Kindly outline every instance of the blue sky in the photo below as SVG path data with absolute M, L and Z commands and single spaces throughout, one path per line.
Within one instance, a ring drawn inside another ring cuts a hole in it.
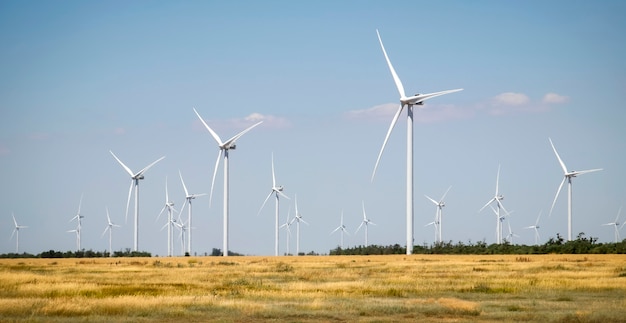
M 489 210 L 477 211 L 493 196 L 497 169 L 501 165 L 500 185 L 517 243 L 534 243 L 531 226 L 542 209 L 540 231 L 542 242 L 559 233 L 566 237 L 566 195 L 562 192 L 551 217 L 547 216 L 563 173 L 547 139 L 551 138 L 569 169 L 605 168 L 601 171 L 574 179 L 574 235 L 581 231 L 604 242 L 613 241 L 613 229 L 600 224 L 612 222 L 626 199 L 622 183 L 626 176 L 626 108 L 626 45 L 624 41 L 626 4 L 620 1 L 428 2 L 408 1 L 224 2 L 206 1 L 170 2 L 6 2 L 0 3 L 0 190 L 0 252 L 14 252 L 12 212 L 22 226 L 19 251 L 75 250 L 72 221 L 83 193 L 83 248 L 107 250 L 109 240 L 100 236 L 106 225 L 105 206 L 119 227 L 113 234 L 113 250 L 132 248 L 132 212 L 124 222 L 129 177 L 109 153 L 110 149 L 135 172 L 163 155 L 167 157 L 148 171 L 140 186 L 140 249 L 164 256 L 167 244 L 162 220 L 154 221 L 164 203 L 165 177 L 169 178 L 169 194 L 180 208 L 185 197 L 177 174 L 180 169 L 191 192 L 208 194 L 218 147 L 192 111 L 194 107 L 224 140 L 259 120 L 265 122 L 241 138 L 231 156 L 230 249 L 244 254 L 273 255 L 274 217 L 272 200 L 257 217 L 258 210 L 271 188 L 271 156 L 274 152 L 277 181 L 292 200 L 281 200 L 281 223 L 297 193 L 299 210 L 310 225 L 301 229 L 301 251 L 327 252 L 339 244 L 339 235 L 329 233 L 338 226 L 342 209 L 350 236 L 345 236 L 345 246 L 364 244 L 363 232 L 353 234 L 360 222 L 362 200 L 374 225 L 369 230 L 370 244 L 405 244 L 405 170 L 406 118 L 404 114 L 392 134 L 374 181 L 369 180 L 381 145 L 399 99 L 375 33 L 378 28 L 390 58 L 409 95 L 459 88 L 464 91 L 432 99 L 415 113 L 415 244 L 433 243 L 433 227 L 424 227 L 435 216 L 435 207 L 423 194 L 438 198 L 452 184 L 444 209 L 443 240 L 495 242 L 495 219 Z M 222 175 L 219 171 L 211 208 L 205 196 L 194 203 L 194 253 L 202 254 L 222 245 Z M 285 233 L 281 231 L 281 253 L 286 251 Z

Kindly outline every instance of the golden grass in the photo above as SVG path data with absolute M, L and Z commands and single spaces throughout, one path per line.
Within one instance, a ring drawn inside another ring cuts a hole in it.
M 0 321 L 187 321 L 222 321 L 231 322 L 264 321 L 293 321 L 297 322 L 338 321 L 392 322 L 399 321 L 438 321 L 472 322 L 483 321 L 610 322 L 626 321 L 626 255 L 555 255 L 505 256 L 396 255 L 386 256 L 231 257 L 69 259 L 0 259 Z

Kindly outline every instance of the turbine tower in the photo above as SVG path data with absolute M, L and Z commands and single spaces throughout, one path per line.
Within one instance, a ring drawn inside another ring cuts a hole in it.
M 81 215 L 81 208 L 83 196 L 83 194 L 81 194 L 81 199 L 80 197 L 79 204 L 77 214 L 71 219 L 67 222 L 70 222 L 76 219 L 77 221 L 77 225 L 76 229 L 67 231 L 68 232 L 76 232 L 77 251 L 81 251 L 81 237 L 82 223 L 81 219 L 85 217 Z
M 615 222 L 603 224 L 603 226 L 612 226 L 614 227 L 614 231 L 615 243 L 617 243 L 620 241 L 620 237 L 619 232 L 622 228 L 626 222 L 622 223 L 620 227 L 619 218 L 622 208 L 621 206 L 618 211 L 618 213 L 614 221 Z
M 112 257 L 113 254 L 112 249 L 112 228 L 115 227 L 121 227 L 118 225 L 113 223 L 110 218 L 109 214 L 108 207 L 106 207 L 107 223 L 108 223 L 103 232 L 101 236 L 101 239 L 108 230 L 109 232 L 109 257 Z
M 279 195 L 285 198 L 289 199 L 289 197 L 284 194 L 283 191 L 284 190 L 283 186 L 277 185 L 276 184 L 274 167 L 274 163 L 273 152 L 272 154 L 272 187 L 271 191 L 267 196 L 257 214 L 258 216 L 268 200 L 272 194 L 275 194 L 275 252 L 275 256 L 279 256 L 279 245 L 278 247 L 279 239 Z
M 555 154 L 564 173 L 564 177 L 558 189 L 550 211 L 549 216 L 551 216 L 552 211 L 557 200 L 561 190 L 566 180 L 568 183 L 568 241 L 572 241 L 572 178 L 576 177 L 579 175 L 602 170 L 603 169 L 595 169 L 579 171 L 568 171 L 567 168 L 557 152 L 555 147 L 553 144 L 551 139 L 549 138 L 550 143 Z
M 302 216 L 300 212 L 299 214 L 297 200 L 297 196 L 294 196 L 295 202 L 295 215 L 291 222 L 293 223 L 295 220 L 296 224 L 296 232 L 297 230 L 296 237 L 297 240 L 296 245 L 296 255 L 299 255 L 300 245 L 300 224 L 301 222 L 307 225 L 309 224 L 302 218 Z
M 19 230 L 24 228 L 28 228 L 27 226 L 19 225 L 16 220 L 14 214 L 12 214 L 12 216 L 14 224 L 14 229 L 10 238 L 11 240 L 15 234 L 16 238 L 16 254 L 20 253 L 19 252 Z
M 542 214 L 542 212 L 541 210 L 536 220 L 535 224 L 530 226 L 524 227 L 524 229 L 533 229 L 535 234 L 535 245 L 538 245 L 538 240 L 539 242 L 540 236 L 538 230 L 540 228 L 539 223 L 540 218 Z
M 407 97 L 404 90 L 402 83 L 391 63 L 386 52 L 378 30 L 376 30 L 381 47 L 391 73 L 400 96 L 400 105 L 396 113 L 393 118 L 378 156 L 372 176 L 372 182 L 374 177 L 383 152 L 388 141 L 390 135 L 405 105 L 407 109 L 407 175 L 406 182 L 407 186 L 406 203 L 406 223 L 407 221 L 406 254 L 408 255 L 412 254 L 412 248 L 414 244 L 413 231 L 413 212 L 414 207 L 413 190 L 414 186 L 413 179 L 413 108 L 415 105 L 422 106 L 424 101 L 435 97 L 463 90 L 459 89 L 423 94 L 418 94 Z
M 496 216 L 496 243 L 501 244 L 502 242 L 502 222 L 505 215 L 501 214 L 501 210 L 508 214 L 501 201 L 505 198 L 499 193 L 499 180 L 500 166 L 499 164 L 497 173 L 496 184 L 496 188 L 494 197 L 489 200 L 479 211 L 480 212 L 485 208 L 491 204 L 495 202 L 496 206 L 494 209 L 492 205 L 492 207 Z
M 436 205 L 437 209 L 436 212 L 435 221 L 428 224 L 429 225 L 434 224 L 435 226 L 436 238 L 436 242 L 442 243 L 442 208 L 446 206 L 445 205 L 444 199 L 448 192 L 451 188 L 451 185 L 439 200 L 440 201 L 437 201 L 426 195 L 425 196 L 426 198 Z
M 176 204 L 169 199 L 168 190 L 167 178 L 166 176 L 165 189 L 165 204 L 157 217 L 157 222 L 163 212 L 163 211 L 167 210 L 168 214 L 167 223 L 163 226 L 161 230 L 167 226 L 168 228 L 168 247 L 167 256 L 173 256 L 173 227 L 174 223 L 173 214 L 176 211 L 173 206 Z
M 343 234 L 345 233 L 349 235 L 348 230 L 347 232 L 346 227 L 343 223 L 343 211 L 342 209 L 341 216 L 341 221 L 339 226 L 330 233 L 331 235 L 337 231 L 340 230 L 341 232 L 341 236 L 340 240 L 341 244 L 341 249 L 345 248 L 344 247 L 344 242 L 343 244 L 344 239 L 343 238 Z
M 144 180 L 144 173 L 153 166 L 160 161 L 166 157 L 164 156 L 162 157 L 140 170 L 139 172 L 135 173 L 128 167 L 111 151 L 110 152 L 112 155 L 123 168 L 131 177 L 131 181 L 128 195 L 125 220 L 126 219 L 127 222 L 128 210 L 131 196 L 134 185 L 135 191 L 135 199 L 134 204 L 135 208 L 134 229 L 134 239 L 133 250 L 138 252 L 138 229 L 139 223 L 138 218 L 139 214 L 138 195 L 138 190 L 139 180 Z
M 211 204 L 212 199 L 213 187 L 217 170 L 218 169 L 222 153 L 224 154 L 224 193 L 223 218 L 224 216 L 223 225 L 223 255 L 224 257 L 228 256 L 228 227 L 229 205 L 229 197 L 228 193 L 229 189 L 229 151 L 236 148 L 235 141 L 246 133 L 263 122 L 263 121 L 258 122 L 224 142 L 222 142 L 220 138 L 206 123 L 195 109 L 193 110 L 207 130 L 208 130 L 217 143 L 220 150 L 219 151 L 213 175 L 209 203 Z
M 181 213 L 182 213 L 187 203 L 189 206 L 187 224 L 189 228 L 189 231 L 187 236 L 188 240 L 187 247 L 187 252 L 190 256 L 192 255 L 191 251 L 192 241 L 192 229 L 191 231 L 192 223 L 192 200 L 198 197 L 202 196 L 207 195 L 206 193 L 196 194 L 190 194 L 187 189 L 184 182 L 184 181 L 181 173 L 179 169 L 179 175 L 186 195 L 185 200 L 181 209 Z
M 376 224 L 366 217 L 366 214 L 364 205 L 364 201 L 362 201 L 363 216 L 363 220 L 361 222 L 359 226 L 355 232 L 355 234 L 358 233 L 358 232 L 363 225 L 365 225 L 365 247 L 369 246 L 368 245 L 368 228 L 369 224 L 376 225 Z

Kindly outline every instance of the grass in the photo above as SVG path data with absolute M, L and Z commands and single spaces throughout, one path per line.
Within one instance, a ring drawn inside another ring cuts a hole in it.
M 0 259 L 0 321 L 90 322 L 215 321 L 232 322 L 277 321 L 307 322 L 330 321 L 395 322 L 399 321 L 464 322 L 511 321 L 572 322 L 626 322 L 626 255 L 561 255 L 495 256 L 397 255 L 390 256 L 229 257 L 153 258 L 71 259 Z

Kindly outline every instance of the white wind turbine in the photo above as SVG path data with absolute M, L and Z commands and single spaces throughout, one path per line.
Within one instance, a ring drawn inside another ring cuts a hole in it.
M 177 212 L 176 211 L 173 206 L 176 204 L 169 199 L 168 190 L 167 178 L 166 176 L 165 191 L 165 204 L 157 217 L 157 222 L 163 212 L 163 211 L 167 210 L 168 214 L 167 223 L 163 226 L 161 230 L 167 226 L 168 228 L 168 248 L 167 255 L 172 257 L 173 253 L 173 225 L 174 221 L 173 216 L 173 212 Z
M 108 207 L 106 207 L 107 223 L 108 223 L 103 232 L 101 236 L 102 238 L 106 232 L 109 231 L 109 257 L 112 257 L 113 254 L 112 249 L 112 228 L 115 227 L 120 227 L 119 225 L 115 224 L 111 221 L 108 209 Z
M 619 218 L 622 208 L 621 206 L 618 211 L 617 215 L 614 221 L 615 222 L 603 224 L 603 226 L 612 226 L 614 227 L 614 231 L 615 243 L 617 243 L 620 241 L 620 237 L 619 232 L 624 226 L 626 223 L 626 222 L 620 224 L 622 225 L 620 227 Z M 619 225 L 619 229 L 618 227 Z
M 381 47 L 391 73 L 400 96 L 400 105 L 396 113 L 393 118 L 378 156 L 372 176 L 372 182 L 374 177 L 383 152 L 388 141 L 390 135 L 405 105 L 407 109 L 407 175 L 406 182 L 407 186 L 406 203 L 407 238 L 406 242 L 407 246 L 406 251 L 407 255 L 412 254 L 412 246 L 414 245 L 413 230 L 413 211 L 414 207 L 413 190 L 414 183 L 413 182 L 413 107 L 423 105 L 424 101 L 435 97 L 463 90 L 459 89 L 423 94 L 418 94 L 407 97 L 404 90 L 402 83 L 391 63 L 386 52 L 378 30 L 376 30 Z
M 16 237 L 16 254 L 20 253 L 19 252 L 19 230 L 24 228 L 28 228 L 27 226 L 19 225 L 16 220 L 14 214 L 12 214 L 12 216 L 14 224 L 14 229 L 11 236 L 9 240 L 13 238 L 14 234 Z
M 75 232 L 76 234 L 77 250 L 80 251 L 81 249 L 81 237 L 82 223 L 81 219 L 85 217 L 81 214 L 81 208 L 82 204 L 83 194 L 81 194 L 81 198 L 80 198 L 78 210 L 76 215 L 71 219 L 67 222 L 70 222 L 76 219 L 77 221 L 77 225 L 76 229 L 67 231 L 68 232 Z
M 179 174 L 185 193 L 186 197 L 180 212 L 182 213 L 187 203 L 189 206 L 187 224 L 189 228 L 188 237 L 187 235 L 188 240 L 187 247 L 187 252 L 191 257 L 192 236 L 192 232 L 191 228 L 192 222 L 192 200 L 198 197 L 202 196 L 207 195 L 206 193 L 194 194 L 190 194 L 187 189 L 184 182 L 184 181 L 181 173 L 179 169 Z
M 538 229 L 540 228 L 539 223 L 540 218 L 542 214 L 542 212 L 541 210 L 536 220 L 535 224 L 530 226 L 524 227 L 524 229 L 533 229 L 535 234 L 535 245 L 538 245 L 538 240 L 539 242 L 540 237 Z
M 510 224 L 510 220 L 507 220 L 509 234 L 507 235 L 506 240 L 511 244 L 513 244 L 513 237 L 519 237 L 519 235 L 515 234 L 512 230 Z
M 272 186 L 271 191 L 266 198 L 263 203 L 256 216 L 258 216 L 268 200 L 272 194 L 275 194 L 275 200 L 276 198 L 275 205 L 275 256 L 278 256 L 279 250 L 279 245 L 278 247 L 279 239 L 279 195 L 285 198 L 289 199 L 289 197 L 284 194 L 283 191 L 284 190 L 283 186 L 277 185 L 276 184 L 274 166 L 274 159 L 272 153 Z
M 435 221 L 428 224 L 429 225 L 434 224 L 435 226 L 435 230 L 436 242 L 442 243 L 442 208 L 446 206 L 445 205 L 444 199 L 448 192 L 451 188 L 451 185 L 439 200 L 440 201 L 437 201 L 426 195 L 425 196 L 426 198 L 436 205 L 437 209 L 436 212 Z
M 370 224 L 375 225 L 377 225 L 376 224 L 366 217 L 366 214 L 364 205 L 364 201 L 362 201 L 363 216 L 363 220 L 361 222 L 359 226 L 355 232 L 355 234 L 358 233 L 358 232 L 363 225 L 365 225 L 365 247 L 369 246 L 368 245 L 368 227 Z
M 220 138 L 206 123 L 195 109 L 193 109 L 194 111 L 202 123 L 216 141 L 220 150 L 216 162 L 212 182 L 209 202 L 211 205 L 213 189 L 215 178 L 222 154 L 224 154 L 224 195 L 223 193 L 224 200 L 223 211 L 224 215 L 223 226 L 223 256 L 228 256 L 228 226 L 229 204 L 229 166 L 229 150 L 236 149 L 235 141 L 246 133 L 263 122 L 263 120 L 251 126 L 224 142 L 222 142 Z
M 331 235 L 337 231 L 340 230 L 341 232 L 341 236 L 340 240 L 341 244 L 340 246 L 342 250 L 344 247 L 344 242 L 343 244 L 344 239 L 343 238 L 343 234 L 345 233 L 349 235 L 348 230 L 347 232 L 346 227 L 343 223 L 343 211 L 342 209 L 341 216 L 341 221 L 339 226 L 330 233 Z
M 302 217 L 301 213 L 299 213 L 298 208 L 297 200 L 297 196 L 294 196 L 295 202 L 295 215 L 291 222 L 293 223 L 295 220 L 296 224 L 296 232 L 297 230 L 296 237 L 297 241 L 296 244 L 296 255 L 299 255 L 300 245 L 300 222 L 301 222 L 308 225 L 308 224 Z
M 576 177 L 579 175 L 602 170 L 603 169 L 595 169 L 579 171 L 568 171 L 564 163 L 560 157 L 553 144 L 551 139 L 549 138 L 550 143 L 555 154 L 561 166 L 564 173 L 564 177 L 558 189 L 550 211 L 549 216 L 551 216 L 552 211 L 562 188 L 566 180 L 568 183 L 568 241 L 572 241 L 572 178 Z
M 125 220 L 126 219 L 127 222 L 128 210 L 131 196 L 134 185 L 135 191 L 135 199 L 134 204 L 135 208 L 134 229 L 134 240 L 133 251 L 138 251 L 138 218 L 139 214 L 138 195 L 138 190 L 139 180 L 144 180 L 144 173 L 150 168 L 160 161 L 166 157 L 164 156 L 162 157 L 140 170 L 139 172 L 135 173 L 128 167 L 111 151 L 110 152 L 112 155 L 123 168 L 131 177 L 131 181 L 129 190 L 128 195 Z
M 496 188 L 494 197 L 489 200 L 479 211 L 480 212 L 485 208 L 491 204 L 495 202 L 496 208 L 492 207 L 496 216 L 496 243 L 501 244 L 502 242 L 502 221 L 505 215 L 501 214 L 501 210 L 508 214 L 501 201 L 505 198 L 499 193 L 499 180 L 500 166 L 499 164 L 497 173 L 496 184 Z
M 286 255 L 289 255 L 290 253 L 290 242 L 291 232 L 290 227 L 293 223 L 293 220 L 295 220 L 295 216 L 294 219 L 290 220 L 290 209 L 289 207 L 288 217 L 287 215 L 286 222 L 279 227 L 281 228 L 285 228 L 285 229 L 287 232 L 288 233 L 286 241 Z

